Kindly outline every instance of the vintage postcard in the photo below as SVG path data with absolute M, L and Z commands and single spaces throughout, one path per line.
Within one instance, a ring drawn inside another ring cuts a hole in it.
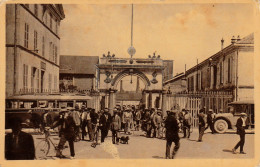
M 62 165 L 75 166 L 79 165 L 100 166 L 173 166 L 259 166 L 259 135 L 257 131 L 259 85 L 259 57 L 259 1 L 189 1 L 185 2 L 175 1 L 153 1 L 29 1 L 2 1 L 0 6 L 1 58 L 1 123 L 0 166 L 43 166 Z

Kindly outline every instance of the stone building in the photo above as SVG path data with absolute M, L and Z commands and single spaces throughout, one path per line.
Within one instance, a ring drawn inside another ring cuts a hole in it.
M 254 34 L 251 34 L 241 39 L 240 39 L 239 35 L 236 39 L 234 36 L 231 40 L 231 44 L 224 48 L 223 49 L 224 40 L 221 40 L 221 50 L 195 66 L 187 70 L 185 74 L 186 82 L 186 90 L 182 90 L 171 95 L 171 101 L 176 101 L 174 102 L 182 107 L 182 108 L 194 106 L 190 100 L 187 101 L 187 96 L 191 99 L 196 101 L 196 107 L 204 107 L 213 109 L 216 113 L 221 112 L 226 112 L 228 108 L 227 104 L 233 101 L 253 100 L 254 94 Z M 164 82 L 165 87 L 169 86 L 169 82 Z M 184 97 L 185 100 L 179 100 Z M 181 76 L 178 80 L 182 80 Z M 200 102 L 197 105 L 197 100 Z M 178 78 L 175 82 L 177 83 Z
M 66 90 L 70 89 L 71 90 L 88 91 L 92 89 L 96 89 L 96 65 L 97 65 L 99 61 L 99 57 L 97 56 L 77 56 L 61 55 L 60 60 L 60 90 Z
M 59 87 L 59 76 L 60 32 L 60 23 L 65 17 L 62 5 L 58 4 L 7 4 L 6 7 L 6 97 L 19 94 L 27 94 L 39 92 L 49 92 L 58 91 Z

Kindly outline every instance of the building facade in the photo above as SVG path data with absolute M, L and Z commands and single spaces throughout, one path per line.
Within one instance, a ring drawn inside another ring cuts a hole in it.
M 60 23 L 65 17 L 62 5 L 58 4 L 7 4 L 6 7 L 6 97 L 19 94 L 26 94 L 42 92 L 51 92 L 59 90 L 59 84 L 60 36 Z
M 60 90 L 72 90 L 87 91 L 96 89 L 96 65 L 97 65 L 99 61 L 99 57 L 97 56 L 75 56 L 61 55 L 60 60 L 60 83 L 59 81 L 60 86 Z
M 175 91 L 170 97 L 171 101 L 175 101 L 174 105 L 178 105 L 182 108 L 192 108 L 194 105 L 200 108 L 204 107 L 208 110 L 209 109 L 213 109 L 216 113 L 223 112 L 227 112 L 228 108 L 228 103 L 235 101 L 250 100 L 254 100 L 254 34 L 251 34 L 242 39 L 238 35 L 237 40 L 234 36 L 231 40 L 231 44 L 227 47 L 223 48 L 218 52 L 195 66 L 187 70 L 184 75 L 186 80 L 186 89 L 178 92 Z M 181 83 L 182 77 L 179 77 L 172 81 L 176 84 Z M 169 86 L 171 82 L 165 82 L 165 87 Z M 183 100 L 175 100 L 183 98 L 184 97 L 185 101 L 183 104 Z M 191 100 L 186 100 L 188 96 Z M 221 44 L 223 47 L 223 39 Z M 194 102 L 197 104 L 192 104 Z

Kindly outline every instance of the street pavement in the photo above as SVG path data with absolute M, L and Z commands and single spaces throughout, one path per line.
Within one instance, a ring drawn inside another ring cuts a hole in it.
M 75 159 L 114 159 L 118 158 L 123 159 L 164 159 L 165 157 L 166 140 L 154 138 L 146 138 L 143 131 L 132 131 L 132 134 L 128 136 L 130 137 L 129 144 L 121 144 L 117 145 L 113 145 L 110 131 L 107 138 L 106 138 L 104 143 L 93 148 L 90 141 L 83 141 L 75 142 Z M 235 132 L 230 132 L 223 134 L 211 134 L 209 130 L 206 131 L 203 137 L 203 142 L 197 142 L 198 134 L 198 130 L 194 128 L 191 134 L 190 139 L 185 138 L 181 138 L 180 143 L 180 148 L 175 158 L 178 159 L 214 159 L 253 158 L 254 156 L 254 134 L 246 134 L 244 150 L 247 154 L 234 154 L 230 151 L 236 144 L 239 140 L 239 136 Z M 35 143 L 35 147 L 42 140 L 44 139 L 44 135 L 33 135 Z M 51 145 L 51 150 L 48 155 L 48 159 L 56 159 L 54 149 Z M 54 143 L 58 144 L 59 138 L 55 133 L 51 137 Z M 63 149 L 63 154 L 68 157 L 70 156 L 69 148 Z M 179 135 L 182 137 L 183 133 Z M 172 149 L 174 145 L 173 142 Z

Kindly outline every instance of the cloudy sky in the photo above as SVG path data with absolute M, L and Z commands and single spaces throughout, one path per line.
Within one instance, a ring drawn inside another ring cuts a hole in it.
M 221 47 L 220 41 L 223 36 L 225 42 L 224 46 L 229 46 L 232 35 L 243 37 L 247 36 L 254 31 L 254 4 L 161 4 L 136 4 L 134 7 L 134 19 L 133 44 L 136 49 L 135 58 L 145 58 L 154 52 L 160 55 L 162 59 L 167 59 L 174 60 L 174 74 L 183 72 L 186 63 L 188 69 L 196 64 L 196 58 L 200 62 L 219 51 Z M 131 42 L 131 4 L 111 4 L 107 5 L 99 4 L 80 4 L 78 5 L 64 5 L 64 9 L 66 17 L 61 24 L 61 55 L 72 55 L 101 56 L 109 51 L 119 57 L 129 57 L 127 51 Z

